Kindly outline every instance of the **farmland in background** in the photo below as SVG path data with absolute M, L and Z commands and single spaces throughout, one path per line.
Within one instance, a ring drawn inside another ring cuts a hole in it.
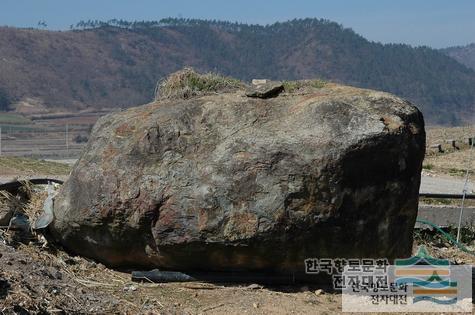
M 93 126 L 99 117 L 107 113 L 103 111 L 96 111 L 94 112 L 49 114 L 41 115 L 24 116 L 19 114 L 0 112 L 1 144 L 1 155 L 6 156 L 29 157 L 45 159 L 77 159 L 86 144 Z

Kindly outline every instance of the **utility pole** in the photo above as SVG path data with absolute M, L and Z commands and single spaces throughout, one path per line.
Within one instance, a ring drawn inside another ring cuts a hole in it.
M 69 140 L 68 142 L 69 137 L 68 132 L 69 134 L 68 125 L 67 123 L 66 125 L 65 138 L 66 142 L 67 158 L 69 155 Z
M 470 144 L 469 155 L 467 167 L 465 176 L 465 180 L 463 190 L 463 196 L 460 210 L 458 224 L 456 241 L 459 242 L 460 240 L 461 234 L 462 220 L 464 209 L 464 203 L 465 201 L 468 188 L 468 183 L 470 174 L 470 170 L 472 167 L 472 155 L 473 149 L 475 145 L 475 141 L 473 139 L 471 143 Z
M 1 125 L 0 128 L 0 157 L 2 154 L 2 143 L 1 145 L 2 132 Z

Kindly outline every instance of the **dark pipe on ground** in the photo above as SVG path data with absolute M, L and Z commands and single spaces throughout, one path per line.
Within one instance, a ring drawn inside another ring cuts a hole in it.
M 256 283 L 268 285 L 282 285 L 300 283 L 312 283 L 314 282 L 311 276 L 306 278 L 299 277 L 297 278 L 290 274 L 271 274 L 247 272 L 197 272 L 191 271 L 186 273 L 173 271 L 163 271 L 156 269 L 148 271 L 132 271 L 132 281 L 139 282 L 167 283 L 170 282 L 197 282 L 220 283 Z

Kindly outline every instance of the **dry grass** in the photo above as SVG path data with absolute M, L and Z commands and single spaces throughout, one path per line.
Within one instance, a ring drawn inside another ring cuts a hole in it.
M 13 215 L 17 212 L 21 212 L 23 208 L 23 205 L 18 198 L 9 193 L 5 191 L 0 191 L 0 213 L 2 217 L 0 224 L 0 228 L 4 228 L 9 229 L 10 225 L 9 223 Z M 0 233 L 0 240 L 2 236 Z
M 75 304 L 95 297 L 95 290 L 101 290 L 99 296 L 106 292 L 109 299 L 105 304 L 114 302 L 118 305 L 122 302 L 133 304 L 133 308 L 123 306 L 120 310 L 135 311 L 140 310 L 140 306 L 128 302 L 121 297 L 125 284 L 132 282 L 124 277 L 120 273 L 112 271 L 101 265 L 80 257 L 72 257 L 63 251 L 47 243 L 44 237 L 33 230 L 27 233 L 12 230 L 8 227 L 1 227 L 0 232 L 1 241 L 14 247 L 4 247 L 3 255 L 14 254 L 11 258 L 14 261 L 18 259 L 12 267 L 0 269 L 0 281 L 7 279 L 10 287 L 8 293 L 0 303 L 0 312 L 9 311 L 49 312 L 54 313 L 58 308 L 64 310 L 77 311 L 85 309 L 75 309 Z M 47 191 L 35 189 L 26 181 L 21 190 L 23 195 L 27 195 L 29 202 L 21 202 L 16 196 L 0 191 L 0 197 L 23 214 L 28 216 L 30 222 L 34 222 L 42 212 L 43 204 L 47 196 Z M 74 290 L 77 286 L 91 289 L 80 296 Z M 30 261 L 40 270 L 31 270 L 31 273 L 24 273 Z M 24 278 L 23 274 L 29 274 L 28 279 Z
M 326 81 L 318 79 L 313 79 L 315 80 L 309 80 L 287 81 L 283 81 L 284 91 L 288 93 L 292 93 L 296 92 L 300 90 L 304 90 L 307 88 L 323 88 L 327 83 Z
M 437 173 L 460 177 L 465 176 L 466 171 L 467 167 L 469 167 L 473 176 L 473 170 L 475 170 L 475 148 L 472 154 L 471 162 L 469 164 L 470 158 L 470 154 L 468 149 L 454 152 L 450 152 L 442 154 L 434 155 L 430 155 L 426 156 L 424 163 L 424 169 Z
M 475 126 L 464 126 L 460 127 L 426 127 L 427 137 L 427 143 L 428 145 L 436 143 L 445 143 L 445 141 L 451 139 L 458 140 L 462 141 L 469 137 L 475 137 Z
M 236 79 L 212 73 L 201 74 L 196 72 L 191 68 L 186 68 L 168 76 L 166 79 L 158 83 L 155 92 L 155 99 L 181 98 L 186 99 L 194 96 L 212 93 L 236 90 L 245 87 L 244 83 Z
M 42 174 L 43 175 L 65 175 L 69 174 L 70 170 L 70 166 L 66 165 L 66 164 L 34 159 L 17 157 L 0 157 L 0 175 L 7 175 L 12 174 L 23 175 L 27 174 L 32 175 Z
M 424 170 L 436 174 L 444 174 L 454 176 L 464 176 L 468 166 L 471 170 L 475 170 L 475 147 L 472 153 L 470 153 L 470 148 L 467 142 L 468 137 L 475 137 L 475 127 L 469 126 L 470 127 L 436 128 L 427 128 L 427 150 L 425 159 L 423 165 Z M 440 153 L 429 147 L 436 144 L 441 144 L 444 152 Z M 450 140 L 456 140 L 456 144 L 459 149 L 452 148 L 448 141 Z
M 30 222 L 35 222 L 42 213 L 43 211 L 43 205 L 45 200 L 48 195 L 49 194 L 45 191 L 40 191 L 42 192 L 37 192 L 32 194 L 28 204 L 23 208 L 23 213 L 29 218 Z
M 34 193 L 32 184 L 27 181 L 22 181 L 23 186 L 19 188 L 18 193 L 14 195 L 6 191 L 0 190 L 0 210 L 4 215 L 8 213 L 10 214 L 4 217 L 5 221 L 10 220 L 10 222 L 3 222 L 2 223 L 1 229 L 6 229 L 7 234 L 11 226 L 11 220 L 17 214 L 27 216 L 33 223 L 40 214 L 44 198 L 38 193 Z M 1 238 L 6 235 L 0 235 L 0 240 Z
M 117 308 L 113 311 L 139 312 L 141 306 L 128 301 L 124 297 L 124 286 L 131 281 L 119 273 L 110 270 L 99 264 L 77 257 L 72 257 L 60 250 L 52 248 L 47 249 L 31 244 L 21 244 L 14 250 L 29 258 L 25 263 L 34 262 L 46 276 L 43 281 L 33 270 L 34 276 L 30 276 L 29 280 L 20 280 L 24 277 L 20 274 L 25 270 L 15 268 L 3 273 L 3 277 L 9 280 L 11 287 L 9 293 L 0 304 L 4 310 L 20 308 L 34 313 L 44 311 L 53 313 L 57 310 L 67 310 L 73 312 L 82 312 L 89 311 L 85 306 L 93 306 L 87 300 L 93 301 L 102 299 L 103 307 L 99 306 L 99 310 L 107 309 L 111 304 L 115 304 Z M 58 279 L 50 279 L 57 274 Z M 52 274 L 48 274 L 49 270 L 53 270 Z

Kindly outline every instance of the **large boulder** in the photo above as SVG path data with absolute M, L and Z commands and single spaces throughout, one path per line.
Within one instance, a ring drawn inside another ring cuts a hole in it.
M 331 84 L 292 93 L 286 92 L 269 99 L 247 98 L 244 91 L 195 96 L 188 99 L 166 99 L 105 116 L 97 122 L 85 150 L 54 202 L 54 221 L 50 227 L 55 237 L 69 250 L 113 266 L 130 266 L 179 270 L 260 270 L 280 272 L 303 272 L 305 257 L 405 257 L 411 254 L 413 228 L 417 212 L 421 165 L 425 149 L 425 133 L 422 114 L 408 102 L 389 94 Z

